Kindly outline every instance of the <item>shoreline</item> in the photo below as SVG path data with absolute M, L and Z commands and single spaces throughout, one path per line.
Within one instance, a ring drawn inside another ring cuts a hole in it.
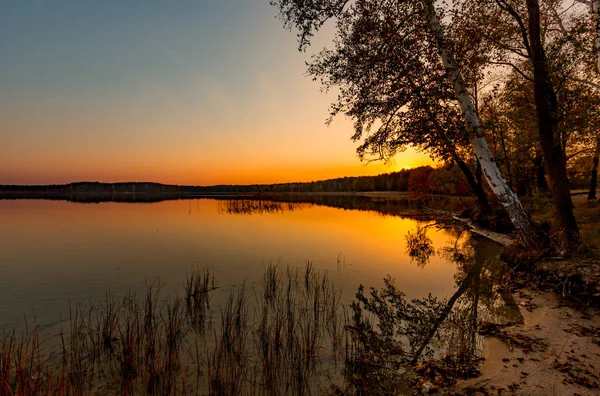
M 439 392 L 445 395 L 532 395 L 536 394 L 553 395 L 565 395 L 569 394 L 590 395 L 598 394 L 600 366 L 600 312 L 597 308 L 578 309 L 552 291 L 545 291 L 530 289 L 522 289 L 512 293 L 524 318 L 523 324 L 514 325 L 500 329 L 498 333 L 485 336 L 483 357 L 485 359 L 479 367 L 480 375 L 475 378 L 459 381 L 453 386 Z

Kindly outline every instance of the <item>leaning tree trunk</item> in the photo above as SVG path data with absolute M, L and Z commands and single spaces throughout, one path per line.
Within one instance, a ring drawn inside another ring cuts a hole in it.
M 597 141 L 594 155 L 590 181 L 589 191 L 588 196 L 588 200 L 596 199 L 597 179 L 598 173 L 598 169 L 600 153 L 600 139 Z
M 449 46 L 446 40 L 443 29 L 434 7 L 434 0 L 424 0 L 429 23 L 430 30 L 435 40 L 438 52 L 443 62 L 449 79 L 453 86 L 456 98 L 459 103 L 468 128 L 470 132 L 470 142 L 476 156 L 479 161 L 488 184 L 500 203 L 504 208 L 518 232 L 521 239 L 526 245 L 535 246 L 542 243 L 543 238 L 538 227 L 524 207 L 516 194 L 510 187 L 501 172 L 484 137 L 475 108 L 474 104 L 466 88 L 463 77 L 450 53 Z
M 477 184 L 481 185 L 483 184 L 482 180 L 483 180 L 481 164 L 480 164 L 478 159 L 475 156 L 475 165 L 474 163 L 475 171 L 475 175 Z
M 453 158 L 456 163 L 463 174 L 469 185 L 472 192 L 476 197 L 479 210 L 482 214 L 490 214 L 492 211 L 492 209 L 482 184 L 478 182 L 476 178 L 471 171 L 466 163 L 455 153 L 453 153 Z
M 563 148 L 558 130 L 557 111 L 557 97 L 551 83 L 546 63 L 545 52 L 541 41 L 540 22 L 540 11 L 538 0 L 526 0 L 528 15 L 528 29 L 534 73 L 534 92 L 538 121 L 539 134 L 545 162 L 546 171 L 549 177 L 551 190 L 557 219 L 563 234 L 563 248 L 567 251 L 572 250 L 580 240 L 579 233 L 573 210 L 569 181 L 566 169 L 566 156 Z
M 444 142 L 447 151 L 463 173 L 473 193 L 476 197 L 479 210 L 481 214 L 488 214 L 492 213 L 492 208 L 490 204 L 481 182 L 481 169 L 476 159 L 476 174 L 478 169 L 479 171 L 475 177 L 465 162 L 460 157 L 455 149 L 455 143 L 450 140 L 436 118 L 435 114 L 431 111 L 417 86 L 408 74 L 407 80 L 413 88 L 415 94 L 424 107 L 426 112 L 439 134 L 436 138 Z

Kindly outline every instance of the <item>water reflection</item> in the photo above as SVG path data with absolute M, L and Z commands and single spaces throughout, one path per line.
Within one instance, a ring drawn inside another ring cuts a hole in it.
M 424 205 L 420 202 L 403 195 L 393 195 L 368 196 L 349 194 L 269 194 L 207 195 L 185 195 L 167 192 L 163 193 L 133 190 L 133 192 L 101 192 L 90 194 L 81 194 L 75 193 L 55 196 L 51 195 L 46 196 L 26 195 L 22 198 L 0 197 L 0 201 L 11 201 L 20 199 L 56 201 L 64 201 L 76 203 L 91 203 L 95 204 L 113 202 L 137 204 L 150 203 L 158 203 L 168 201 L 216 200 L 223 202 L 224 213 L 231 214 L 259 214 L 264 213 L 293 211 L 316 205 L 352 210 L 369 211 L 387 215 L 416 218 L 424 220 L 432 220 L 440 216 L 428 211 L 424 211 Z M 459 200 L 443 196 L 433 196 L 427 202 L 427 207 L 455 212 L 463 208 L 464 204 Z
M 427 235 L 426 228 L 417 227 L 415 232 L 408 231 L 405 237 L 407 246 L 406 251 L 410 258 L 416 262 L 418 266 L 422 268 L 426 265 L 430 258 L 435 252 L 432 240 Z
M 342 294 L 329 279 L 326 271 L 317 272 L 309 262 L 304 269 L 267 265 L 260 282 L 250 288 L 243 279 L 238 287 L 226 291 L 226 301 L 216 302 L 219 282 L 210 269 L 198 270 L 186 277 L 184 298 L 169 295 L 167 300 L 158 299 L 162 285 L 148 284 L 145 295 L 131 294 L 116 300 L 108 292 L 104 302 L 90 306 L 76 305 L 65 327 L 72 329 L 57 341 L 56 358 L 23 368 L 32 375 L 18 377 L 20 366 L 9 367 L 4 395 L 22 386 L 38 387 L 49 394 L 121 393 L 126 394 L 182 394 L 188 391 L 213 394 L 322 394 L 331 388 L 350 394 L 387 394 L 410 393 L 408 375 L 413 368 L 432 383 L 441 385 L 450 378 L 474 374 L 472 362 L 481 356 L 482 340 L 476 333 L 481 322 L 500 323 L 519 320 L 519 314 L 501 293 L 502 265 L 497 259 L 499 247 L 455 229 L 447 231 L 448 242 L 433 253 L 451 259 L 456 269 L 454 293 L 447 298 L 431 295 L 411 299 L 388 276 L 382 289 L 371 288 L 369 293 L 361 286 L 348 312 L 343 303 Z M 9 335 L 2 340 L 10 357 L 38 352 L 41 344 L 35 331 L 21 340 Z M 413 234 L 427 240 L 430 228 L 421 226 Z M 338 375 L 341 360 L 345 362 L 342 376 Z
M 378 197 L 373 197 L 354 195 L 315 195 L 309 194 L 283 195 L 247 196 L 240 196 L 210 197 L 224 203 L 219 206 L 226 208 L 224 212 L 228 214 L 260 214 L 272 212 L 294 211 L 308 208 L 316 205 L 343 209 L 374 212 L 384 215 L 403 217 L 408 217 L 425 221 L 432 221 L 440 215 L 426 209 L 420 202 L 403 197 L 388 196 Z M 428 207 L 450 211 L 457 211 L 462 206 L 460 202 L 447 197 L 435 197 L 428 202 Z
M 418 228 L 407 234 L 407 251 L 419 267 L 424 267 L 434 252 L 456 264 L 456 291 L 447 298 L 439 298 L 430 294 L 426 298 L 410 299 L 394 284 L 393 278 L 386 278 L 384 287 L 380 289 L 370 288 L 369 293 L 361 286 L 351 307 L 352 317 L 349 329 L 352 335 L 352 343 L 346 367 L 346 387 L 358 394 L 366 394 L 376 389 L 385 392 L 407 383 L 408 371 L 401 371 L 405 375 L 398 375 L 399 369 L 412 368 L 435 385 L 443 385 L 457 377 L 477 374 L 473 364 L 482 354 L 482 337 L 476 333 L 481 322 L 505 323 L 523 321 L 520 312 L 510 297 L 510 293 L 503 292 L 504 266 L 498 259 L 498 248 L 455 230 L 449 231 L 454 235 L 447 245 L 435 250 L 427 236 L 428 228 Z
M 213 265 L 216 278 L 223 286 L 230 287 L 247 278 L 249 284 L 258 281 L 265 263 L 281 261 L 292 266 L 302 266 L 307 260 L 335 275 L 335 285 L 344 290 L 344 302 L 350 302 L 359 283 L 378 286 L 385 275 L 402 276 L 401 285 L 408 295 L 418 297 L 430 293 L 443 296 L 453 291 L 455 268 L 443 258 L 433 257 L 423 270 L 412 264 L 405 251 L 404 235 L 418 224 L 425 227 L 427 220 L 396 216 L 381 216 L 365 210 L 347 210 L 309 203 L 245 204 L 240 206 L 230 205 L 232 215 L 227 213 L 227 200 L 201 199 L 165 201 L 153 204 L 104 203 L 91 205 L 49 200 L 0 200 L 0 291 L 0 328 L 23 327 L 23 314 L 43 325 L 55 323 L 61 312 L 65 317 L 70 302 L 84 302 L 92 296 L 94 301 L 99 301 L 108 287 L 119 296 L 131 289 L 141 291 L 145 290 L 145 281 L 158 279 L 165 284 L 164 293 L 176 293 L 190 268 L 199 265 Z M 448 236 L 446 231 L 429 234 L 435 246 L 443 245 Z M 232 213 L 257 213 L 256 207 L 265 209 L 260 216 L 240 215 Z M 227 296 L 218 291 L 216 301 L 225 301 Z
M 234 199 L 218 200 L 218 212 L 227 214 L 240 215 L 266 214 L 292 212 L 309 208 L 315 204 L 309 203 L 283 202 L 260 200 L 255 200 L 243 198 L 238 199 Z
M 189 314 L 190 326 L 202 341 L 206 335 L 219 349 L 198 355 L 232 378 L 242 378 L 230 363 L 256 362 L 247 378 L 261 378 L 249 383 L 271 389 L 285 387 L 291 393 L 305 393 L 317 379 L 325 381 L 328 375 L 318 370 L 327 363 L 324 346 L 335 340 L 348 340 L 342 356 L 347 356 L 346 383 L 353 393 L 369 393 L 393 383 L 395 392 L 407 382 L 398 376 L 398 367 L 413 366 L 430 376 L 444 371 L 468 374 L 471 361 L 481 355 L 481 338 L 475 333 L 481 322 L 519 322 L 518 308 L 502 288 L 504 266 L 496 260 L 501 247 L 456 228 L 433 223 L 437 215 L 410 201 L 349 196 L 306 196 L 291 200 L 263 200 L 246 197 L 163 202 L 150 205 L 125 205 L 114 203 L 87 205 L 45 201 L 0 201 L 0 278 L 0 326 L 9 330 L 22 323 L 23 311 L 50 329 L 73 302 L 103 303 L 102 297 L 108 288 L 118 296 L 146 288 L 145 279 L 160 279 L 162 294 L 177 296 L 191 266 L 212 264 L 217 287 L 205 277 L 189 284 L 187 307 L 208 307 L 205 291 L 210 289 L 211 306 L 215 308 L 215 327 L 203 334 L 204 325 L 212 322 L 209 317 Z M 334 300 L 342 304 L 350 303 L 360 282 L 374 289 L 360 289 L 346 327 L 346 316 L 324 308 L 333 294 L 323 280 L 318 293 L 306 286 L 306 277 L 291 272 L 267 278 L 269 263 L 281 257 L 294 268 L 311 260 L 321 273 L 336 274 L 330 279 L 340 291 Z M 242 338 L 232 338 L 218 312 L 229 312 L 249 320 Z M 244 303 L 251 315 L 235 309 L 231 289 L 246 282 Z M 296 373 L 310 371 L 310 382 L 295 382 L 281 372 Z M 247 341 L 244 359 L 229 359 L 243 347 L 228 340 Z M 288 293 L 289 285 L 305 287 L 298 295 Z M 158 323 L 170 324 L 168 312 L 157 316 Z M 183 306 L 171 305 L 171 314 L 176 320 Z M 288 346 L 287 355 L 281 353 L 283 344 Z M 385 274 L 390 275 L 379 289 Z M 322 355 L 314 353 L 318 345 Z M 334 359 L 329 366 L 338 366 Z

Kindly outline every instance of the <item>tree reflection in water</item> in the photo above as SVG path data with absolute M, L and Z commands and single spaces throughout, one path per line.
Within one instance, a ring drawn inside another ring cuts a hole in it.
M 498 259 L 500 247 L 482 238 L 455 229 L 450 231 L 454 238 L 448 245 L 438 250 L 437 254 L 455 263 L 458 269 L 455 277 L 457 289 L 451 297 L 443 299 L 430 295 L 419 299 L 408 299 L 402 291 L 397 289 L 392 278 L 386 278 L 384 287 L 379 290 L 371 288 L 367 296 L 362 284 L 351 307 L 352 314 L 349 329 L 352 335 L 352 341 L 348 354 L 345 377 L 347 388 L 358 394 L 371 393 L 375 388 L 384 393 L 405 384 L 411 372 L 420 371 L 433 382 L 440 384 L 453 378 L 471 375 L 474 371 L 474 363 L 480 359 L 484 340 L 476 333 L 480 322 L 508 323 L 522 320 L 517 307 L 510 299 L 510 293 L 504 293 L 501 286 L 504 278 L 503 265 Z M 424 267 L 435 251 L 427 234 L 427 227 L 421 227 L 407 235 L 407 249 L 418 265 Z
M 458 227 L 444 227 L 444 223 L 434 223 L 435 216 L 412 203 L 401 201 L 380 201 L 362 197 L 313 197 L 291 201 L 237 198 L 224 200 L 219 203 L 219 211 L 228 214 L 259 214 L 301 210 L 316 204 L 351 209 L 373 211 L 385 215 L 416 218 L 426 222 L 405 236 L 408 256 L 420 267 L 424 268 L 433 256 L 437 255 L 455 264 L 457 269 L 455 276 L 456 290 L 451 296 L 443 299 L 430 294 L 425 298 L 410 299 L 394 285 L 393 278 L 385 278 L 383 289 L 370 288 L 367 293 L 361 285 L 350 308 L 351 315 L 347 329 L 349 335 L 344 372 L 345 388 L 338 390 L 356 394 L 397 393 L 404 388 L 408 392 L 408 378 L 417 370 L 435 384 L 474 373 L 474 368 L 482 353 L 483 338 L 476 333 L 481 322 L 504 323 L 521 321 L 522 317 L 510 293 L 503 291 L 504 266 L 498 259 L 501 247 L 492 242 L 469 233 Z M 436 250 L 427 234 L 433 227 L 443 227 L 452 236 L 446 245 Z
M 385 216 L 389 215 L 404 218 L 418 219 L 424 221 L 433 221 L 440 215 L 428 210 L 416 201 L 404 198 L 375 198 L 363 196 L 345 195 L 298 195 L 246 196 L 212 196 L 208 199 L 219 200 L 218 209 L 219 213 L 238 215 L 262 214 L 278 212 L 297 211 L 317 205 L 344 209 L 374 212 Z M 462 208 L 461 203 L 446 197 L 438 197 L 429 201 L 429 205 L 434 208 L 450 211 L 457 211 Z
M 432 240 L 428 237 L 426 232 L 427 228 L 417 227 L 416 231 L 413 234 L 410 230 L 405 237 L 407 245 L 406 252 L 413 262 L 414 260 L 418 266 L 422 268 L 426 265 L 430 258 L 435 252 Z

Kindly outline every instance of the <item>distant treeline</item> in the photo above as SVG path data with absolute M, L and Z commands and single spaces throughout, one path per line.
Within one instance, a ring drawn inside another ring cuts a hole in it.
M 448 166 L 437 168 L 424 166 L 373 176 L 345 177 L 320 181 L 272 184 L 197 186 L 181 185 L 170 185 L 147 182 L 102 183 L 98 182 L 79 182 L 62 185 L 0 185 L 0 198 L 47 198 L 89 202 L 98 201 L 155 201 L 207 195 L 223 195 L 269 193 L 321 193 L 344 192 L 393 191 L 414 193 L 418 197 L 430 194 L 459 195 L 460 196 L 469 195 L 471 191 L 458 167 Z M 524 188 L 518 188 L 520 195 L 528 193 Z M 530 186 L 535 183 L 523 176 Z M 575 188 L 580 183 L 573 183 Z
M 115 197 L 134 194 L 141 197 L 145 195 L 154 196 L 182 197 L 191 195 L 216 194 L 271 193 L 359 192 L 374 191 L 409 191 L 426 186 L 429 192 L 454 195 L 467 195 L 470 191 L 460 173 L 448 168 L 435 169 L 426 166 L 373 176 L 347 177 L 319 181 L 272 184 L 196 186 L 182 185 L 170 185 L 146 182 L 102 183 L 98 182 L 79 182 L 62 185 L 0 185 L 0 196 L 5 198 L 16 197 L 32 198 L 41 197 L 57 198 L 66 197 L 88 196 Z
M 470 194 L 470 188 L 457 168 L 447 167 L 435 169 L 429 166 L 424 166 L 411 169 L 404 169 L 399 171 L 373 176 L 345 177 L 304 183 L 290 183 L 267 185 L 245 186 L 216 186 L 225 189 L 236 189 L 240 187 L 246 187 L 255 188 L 251 192 L 272 192 L 277 193 L 281 192 L 304 193 L 335 192 L 399 191 L 404 192 L 423 190 L 436 194 L 461 195 Z M 240 192 L 248 192 L 244 190 Z
M 27 198 L 65 199 L 75 201 L 91 202 L 98 201 L 159 201 L 164 199 L 177 198 L 181 195 L 181 188 L 178 186 L 155 183 L 137 182 L 115 183 L 85 182 L 77 182 L 64 185 L 0 185 L 0 198 L 8 199 Z

